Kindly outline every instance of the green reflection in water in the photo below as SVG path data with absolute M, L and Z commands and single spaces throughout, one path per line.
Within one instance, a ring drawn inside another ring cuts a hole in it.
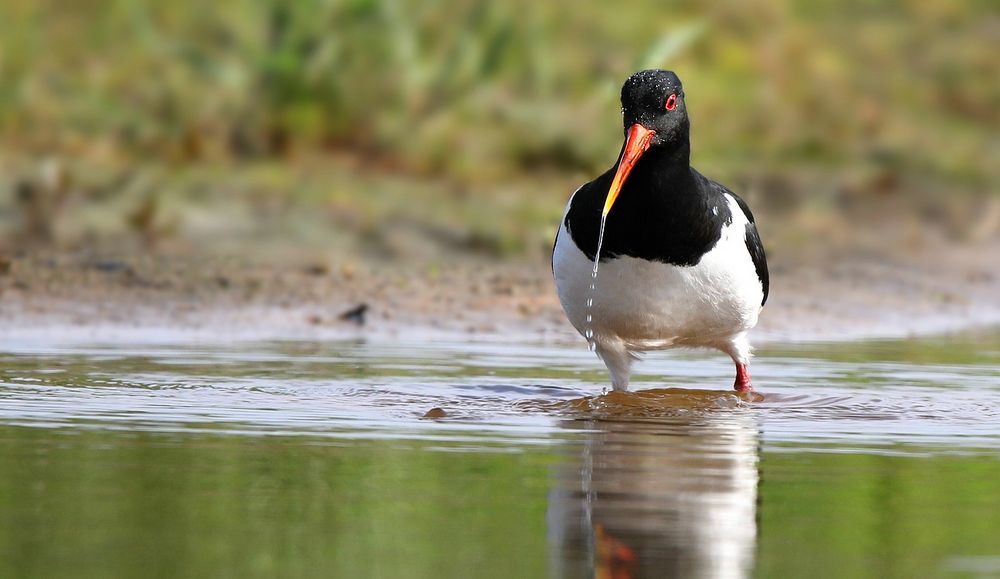
M 551 448 L 507 453 L 412 441 L 327 441 L 297 438 L 58 430 L 4 427 L 0 431 L 0 577 L 469 577 L 543 577 L 547 575 L 546 504 L 557 454 Z M 778 450 L 760 457 L 758 577 L 910 577 L 943 575 L 967 558 L 1000 556 L 1000 460 L 984 454 L 965 456 L 892 456 Z
M 473 570 L 481 577 L 537 577 L 546 575 L 545 506 L 549 458 L 522 452 L 430 452 L 395 442 L 366 442 L 340 446 L 302 438 L 183 435 L 101 431 L 63 431 L 0 427 L 0 577 L 463 577 Z
M 765 452 L 761 459 L 760 512 L 757 575 L 761 577 L 911 577 L 956 576 L 970 560 L 1000 561 L 1000 462 L 996 456 L 894 456 L 859 454 Z M 990 576 L 1000 573 L 996 568 Z
M 854 342 L 848 341 L 836 343 L 808 343 L 793 345 L 766 345 L 757 350 L 762 359 L 780 356 L 821 359 L 838 362 L 904 362 L 908 364 L 949 364 L 994 365 L 1000 363 L 1000 333 L 995 329 L 985 329 L 960 334 L 895 340 L 878 340 Z

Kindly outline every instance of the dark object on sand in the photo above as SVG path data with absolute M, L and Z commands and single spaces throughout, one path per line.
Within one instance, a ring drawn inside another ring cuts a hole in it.
M 124 261 L 112 259 L 102 259 L 91 262 L 89 265 L 92 269 L 104 273 L 111 273 L 130 272 L 132 269 L 130 265 Z
M 362 303 L 342 313 L 338 317 L 338 319 L 354 323 L 359 326 L 363 326 L 366 320 L 365 315 L 369 308 L 368 303 Z

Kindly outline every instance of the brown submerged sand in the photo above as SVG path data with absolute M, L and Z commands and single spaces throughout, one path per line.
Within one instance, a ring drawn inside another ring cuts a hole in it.
M 304 262 L 171 255 L 99 255 L 75 252 L 49 252 L 7 256 L 0 260 L 0 335 L 7 339 L 154 339 L 158 338 L 212 340 L 330 338 L 361 336 L 477 338 L 583 342 L 564 318 L 555 295 L 547 262 L 528 263 L 459 261 L 442 266 L 383 263 L 369 264 L 355 260 Z M 771 294 L 753 338 L 755 342 L 859 339 L 937 333 L 1000 324 L 1000 242 L 992 241 L 973 246 L 941 245 L 916 251 L 815 251 L 795 257 L 771 257 Z M 363 303 L 362 315 L 342 316 Z

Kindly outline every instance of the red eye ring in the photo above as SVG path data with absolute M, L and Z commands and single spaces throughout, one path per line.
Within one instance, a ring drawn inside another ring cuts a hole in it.
M 671 111 L 676 108 L 677 100 L 677 94 L 671 94 L 667 99 L 665 105 L 665 110 Z

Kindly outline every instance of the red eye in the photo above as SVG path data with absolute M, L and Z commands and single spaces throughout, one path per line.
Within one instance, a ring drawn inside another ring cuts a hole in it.
M 675 109 L 677 102 L 677 98 L 676 94 L 671 94 L 667 99 L 665 105 L 665 110 L 671 111 Z

